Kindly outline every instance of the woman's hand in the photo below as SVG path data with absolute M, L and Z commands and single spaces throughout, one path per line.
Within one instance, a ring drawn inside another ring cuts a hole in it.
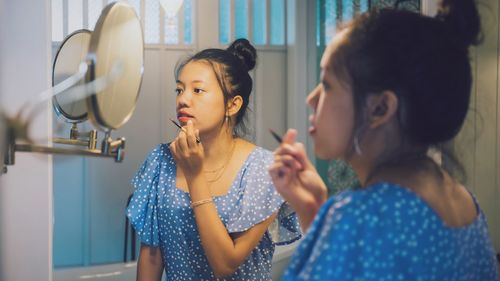
M 197 142 L 196 138 L 199 138 L 199 131 L 193 127 L 193 124 L 191 120 L 189 120 L 186 126 L 184 126 L 177 137 L 170 145 L 170 149 L 176 162 L 176 165 L 180 167 L 186 177 L 194 176 L 202 174 L 203 168 L 204 153 L 204 149 L 202 144 Z
M 314 166 L 309 160 L 305 151 L 304 145 L 295 141 L 297 133 L 295 129 L 289 129 L 284 137 L 281 146 L 274 151 L 275 161 L 269 169 L 269 171 L 276 189 L 298 214 L 302 228 L 306 231 L 320 207 L 326 201 L 327 193 L 327 189 L 325 185 Z

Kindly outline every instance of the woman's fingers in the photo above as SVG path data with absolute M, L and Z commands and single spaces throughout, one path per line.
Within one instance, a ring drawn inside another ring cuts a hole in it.
M 196 140 L 196 133 L 193 124 L 191 120 L 188 120 L 186 127 L 185 125 L 186 131 L 186 139 L 188 147 L 193 148 L 195 148 L 198 144 Z
M 284 186 L 287 186 L 290 181 L 292 176 L 292 170 L 285 166 L 280 163 L 273 163 L 268 169 L 270 175 L 275 185 L 279 192 L 282 188 L 287 188 Z
M 297 162 L 296 158 L 291 155 L 287 154 L 282 154 L 284 155 L 276 155 L 275 158 L 275 162 L 280 162 L 284 164 L 286 166 L 293 169 L 293 170 L 297 170 L 299 171 L 303 169 L 303 168 L 302 164 L 298 161 Z
M 177 139 L 176 139 L 172 142 L 171 142 L 170 146 L 170 150 L 176 161 L 178 160 L 178 148 Z
M 195 129 L 195 133 L 196 143 L 199 144 L 202 142 L 197 140 L 200 140 L 199 129 Z
M 303 152 L 297 149 L 297 145 L 296 144 L 292 145 L 288 144 L 283 144 L 278 148 L 274 151 L 275 158 L 279 156 L 283 156 L 287 155 L 293 157 L 299 164 L 301 166 L 296 169 L 301 170 L 305 167 L 305 164 L 304 159 L 307 159 L 307 156 L 302 156 Z
M 304 145 L 300 143 L 289 144 L 284 143 L 274 151 L 274 156 L 281 155 L 290 155 L 294 157 L 296 161 L 300 163 L 302 167 L 299 169 L 315 169 L 314 166 L 309 159 L 306 153 Z
M 296 130 L 291 128 L 292 129 L 288 129 L 286 133 L 283 137 L 283 143 L 290 144 L 291 144 L 295 143 L 297 134 L 297 132 Z
M 176 140 L 177 147 L 179 152 L 185 157 L 189 156 L 189 145 L 188 147 L 186 132 L 185 134 L 184 130 L 181 130 Z

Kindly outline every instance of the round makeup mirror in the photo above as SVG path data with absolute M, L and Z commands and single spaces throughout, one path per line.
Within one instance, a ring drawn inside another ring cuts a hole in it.
M 77 72 L 81 62 L 85 60 L 88 52 L 88 48 L 91 36 L 91 31 L 83 29 L 74 32 L 65 38 L 57 52 L 54 60 L 52 76 L 52 86 L 56 85 Z M 76 99 L 71 93 L 61 95 L 57 95 L 53 97 L 53 106 L 56 113 L 68 122 L 73 123 L 78 123 L 87 120 L 88 115 L 86 102 L 85 98 Z
M 117 64 L 122 70 L 118 77 L 109 86 L 87 98 L 90 119 L 95 126 L 104 131 L 116 130 L 129 120 L 135 108 L 142 80 L 144 55 L 143 36 L 140 21 L 132 7 L 124 2 L 116 2 L 109 5 L 103 10 L 90 39 L 87 59 L 91 64 L 85 80 L 90 82 L 110 74 Z

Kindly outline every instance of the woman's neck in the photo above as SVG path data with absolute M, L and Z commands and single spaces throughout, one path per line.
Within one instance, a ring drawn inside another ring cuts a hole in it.
M 234 146 L 235 138 L 232 134 L 232 130 L 230 130 L 224 126 L 220 130 L 213 133 L 204 134 L 200 136 L 203 145 L 205 157 L 205 165 L 210 166 L 217 165 L 221 160 L 226 158 L 227 154 L 230 153 L 232 146 Z
M 367 186 L 377 181 L 384 180 L 387 176 L 392 174 L 391 170 L 397 174 L 411 174 L 411 172 L 417 170 L 430 159 L 426 154 L 426 149 L 422 147 L 409 147 L 389 148 L 387 145 L 385 150 L 372 152 L 365 150 L 362 155 L 353 154 L 348 160 L 348 161 L 356 173 L 363 187 Z

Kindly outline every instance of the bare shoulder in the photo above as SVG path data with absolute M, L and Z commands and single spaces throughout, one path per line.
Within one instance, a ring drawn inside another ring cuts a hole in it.
M 429 174 L 421 173 L 416 177 L 407 177 L 401 184 L 411 190 L 424 200 L 437 214 L 448 227 L 462 227 L 472 223 L 478 217 L 478 211 L 471 193 L 467 190 L 465 186 L 453 178 L 445 171 L 441 169 L 441 177 L 431 173 Z
M 244 139 L 240 138 L 236 138 L 235 141 L 236 141 L 236 145 L 235 149 L 237 152 L 237 154 L 246 159 L 250 154 L 256 147 L 256 145 Z
M 478 216 L 478 209 L 472 196 L 465 186 L 451 176 L 444 170 L 433 162 L 428 162 L 427 164 L 421 165 L 419 169 L 407 166 L 394 167 L 390 169 L 387 169 L 376 177 L 375 181 L 384 181 L 391 182 L 406 188 L 417 194 L 421 199 L 429 205 L 448 227 L 463 227 L 475 221 Z

